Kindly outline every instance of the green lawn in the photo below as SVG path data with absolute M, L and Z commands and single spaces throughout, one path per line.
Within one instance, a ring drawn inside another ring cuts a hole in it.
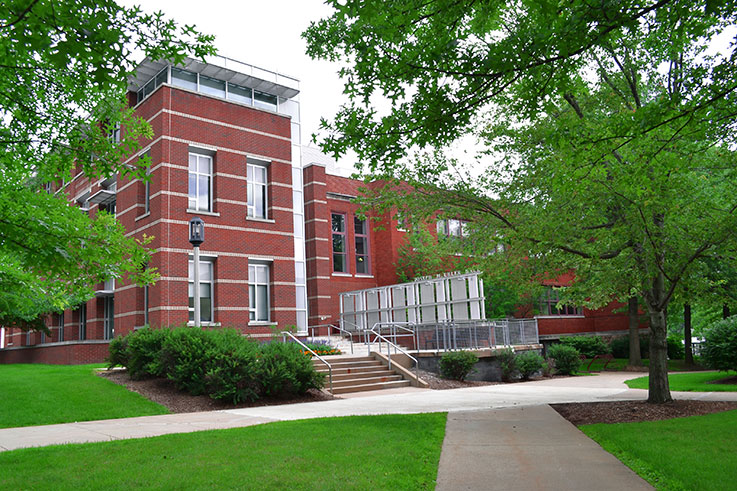
M 621 371 L 628 365 L 628 359 L 624 358 L 615 358 L 609 362 L 606 368 L 607 371 Z M 684 360 L 668 360 L 668 371 L 683 371 L 694 370 L 694 367 L 686 367 Z M 606 361 L 607 360 L 596 359 L 591 366 L 591 371 L 601 371 Z M 578 371 L 585 371 L 591 361 L 592 360 L 588 359 L 583 361 Z M 645 367 L 649 366 L 649 359 L 643 359 L 642 362 Z
M 94 374 L 93 369 L 103 365 L 84 365 L 78 366 L 27 364 L 0 365 L 0 428 L 27 426 L 162 414 L 168 413 L 167 409 Z
M 0 489 L 129 489 L 133 488 L 172 489 L 242 488 L 257 489 L 434 489 L 446 421 L 445 412 L 413 415 L 360 416 L 280 422 L 244 428 L 171 435 L 142 439 L 25 449 L 0 453 Z
M 715 490 L 734 489 L 737 482 L 737 454 L 735 450 L 737 435 L 734 430 L 737 425 L 737 410 L 721 413 L 660 421 L 617 424 L 598 424 L 581 426 L 582 431 L 652 484 L 659 489 Z
M 725 384 L 710 384 L 706 382 L 724 378 L 736 375 L 735 372 L 712 372 L 669 374 L 669 381 L 670 389 L 674 391 L 715 392 L 728 392 L 737 391 L 737 385 Z M 648 376 L 628 380 L 625 382 L 630 388 L 643 389 L 648 389 Z

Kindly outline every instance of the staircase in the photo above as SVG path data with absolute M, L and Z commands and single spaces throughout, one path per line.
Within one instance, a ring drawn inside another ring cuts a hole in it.
M 389 369 L 386 365 L 370 356 L 358 356 L 354 357 L 328 358 L 328 363 L 332 365 L 333 395 L 348 393 L 368 391 L 411 386 L 410 381 L 405 379 L 394 371 Z M 317 372 L 329 373 L 328 367 L 318 360 L 312 360 Z M 329 383 L 326 379 L 326 387 L 329 387 Z

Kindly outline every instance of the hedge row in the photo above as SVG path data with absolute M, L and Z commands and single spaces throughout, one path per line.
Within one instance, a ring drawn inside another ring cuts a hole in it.
M 305 356 L 298 344 L 275 342 L 261 344 L 243 336 L 235 329 L 207 330 L 196 328 L 179 327 L 171 329 L 156 329 L 144 328 L 114 339 L 110 344 L 109 367 L 121 365 L 127 368 L 131 378 L 162 377 L 172 380 L 176 387 L 193 395 L 207 394 L 214 399 L 231 401 L 234 405 L 246 400 L 254 401 L 262 397 L 286 397 L 305 394 L 308 389 L 323 387 L 324 375 L 315 370 L 309 357 Z

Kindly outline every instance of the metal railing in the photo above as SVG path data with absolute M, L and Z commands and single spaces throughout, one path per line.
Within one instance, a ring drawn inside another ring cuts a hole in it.
M 380 354 L 382 350 L 382 341 L 387 345 L 387 357 L 389 369 L 392 369 L 391 348 L 394 348 L 395 355 L 399 352 L 405 355 L 415 363 L 415 376 L 418 387 L 420 383 L 419 374 L 419 363 L 417 359 L 395 343 L 393 343 L 387 338 L 373 329 L 368 330 L 374 337 L 374 339 L 378 339 L 379 349 Z M 369 340 L 368 347 L 371 352 L 371 343 Z
M 326 361 L 326 360 L 311 349 L 296 337 L 292 333 L 288 331 L 281 331 L 283 342 L 287 343 L 286 342 L 286 337 L 288 336 L 297 343 L 328 367 L 329 375 L 330 392 L 333 393 L 332 365 Z
M 539 342 L 536 319 L 504 319 L 491 321 L 480 320 L 446 321 L 429 324 L 423 324 L 415 326 L 416 345 L 419 350 L 427 350 L 448 351 L 466 349 L 488 349 L 500 346 L 509 346 L 527 344 L 535 344 Z
M 376 331 L 392 339 L 396 342 L 397 338 L 408 337 L 412 339 L 414 345 L 414 349 L 417 350 L 419 346 L 417 336 L 416 324 L 411 322 L 378 322 L 373 325 L 371 329 L 358 331 L 364 335 L 364 342 L 369 346 L 369 333 Z M 397 333 L 398 330 L 403 333 Z
M 335 324 L 319 324 L 321 325 L 308 326 L 308 332 L 312 329 L 312 338 L 319 337 L 314 334 L 316 329 L 323 327 L 333 328 L 337 330 L 341 333 L 349 336 L 351 353 L 352 354 L 354 353 L 353 340 L 353 333 Z M 328 331 L 328 335 L 331 333 Z

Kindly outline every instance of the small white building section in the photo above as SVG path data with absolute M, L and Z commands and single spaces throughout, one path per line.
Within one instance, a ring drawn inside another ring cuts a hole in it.
M 359 331 L 372 328 L 377 324 L 395 323 L 400 324 L 405 323 L 417 325 L 461 321 L 485 320 L 483 281 L 480 276 L 480 271 L 466 273 L 452 273 L 440 276 L 421 278 L 413 282 L 342 293 L 340 294 L 341 326 L 346 331 Z

